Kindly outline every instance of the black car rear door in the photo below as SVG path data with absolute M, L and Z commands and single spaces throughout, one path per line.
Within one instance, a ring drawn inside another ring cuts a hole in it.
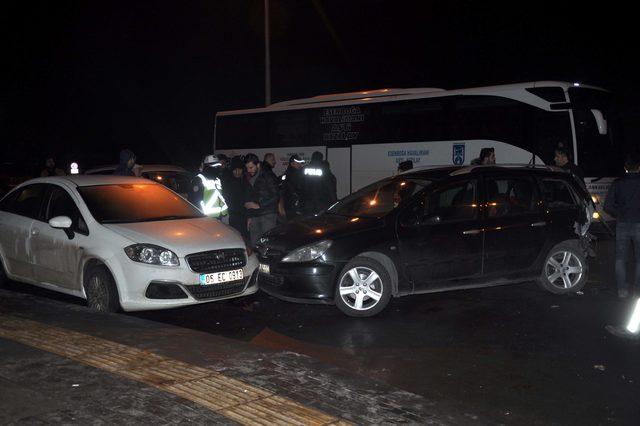
M 524 174 L 507 173 L 509 174 L 488 174 L 483 177 L 483 190 L 484 202 L 482 227 L 485 233 L 483 274 L 485 278 L 498 277 L 505 277 L 511 274 L 531 271 L 537 259 L 541 255 L 547 239 L 548 225 L 545 219 L 536 181 L 531 177 Z

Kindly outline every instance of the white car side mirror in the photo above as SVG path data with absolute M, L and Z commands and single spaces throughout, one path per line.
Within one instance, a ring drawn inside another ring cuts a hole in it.
M 58 217 L 51 218 L 48 223 L 52 228 L 61 229 L 69 229 L 72 225 L 72 221 L 69 217 L 65 216 L 56 216 Z

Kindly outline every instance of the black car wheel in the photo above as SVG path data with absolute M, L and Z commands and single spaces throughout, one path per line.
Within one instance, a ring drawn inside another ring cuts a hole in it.
M 120 309 L 118 294 L 115 282 L 106 267 L 102 266 L 94 266 L 89 272 L 85 281 L 85 292 L 87 299 L 87 304 L 89 308 L 97 312 L 107 313 L 108 312 L 116 312 Z
M 335 303 L 342 312 L 352 317 L 369 317 L 381 312 L 387 305 L 391 297 L 391 280 L 388 272 L 384 266 L 376 260 L 365 257 L 356 257 L 344 267 L 339 277 L 335 292 Z
M 553 247 L 545 260 L 541 275 L 538 279 L 539 285 L 546 290 L 556 294 L 564 294 L 576 292 L 582 289 L 586 283 L 588 272 L 588 266 L 586 258 L 580 246 L 577 242 L 564 242 Z

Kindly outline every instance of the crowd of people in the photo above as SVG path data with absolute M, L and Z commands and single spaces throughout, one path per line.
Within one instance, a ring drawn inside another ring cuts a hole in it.
M 292 155 L 285 173 L 278 177 L 273 170 L 276 164 L 275 154 L 267 153 L 262 161 L 253 153 L 229 158 L 222 154 L 217 156 L 211 155 L 205 157 L 193 182 L 189 198 L 192 203 L 202 207 L 204 213 L 217 218 L 238 230 L 252 245 L 256 244 L 260 236 L 280 223 L 316 213 L 328 207 L 337 200 L 337 181 L 321 152 L 314 152 L 308 165 L 297 155 Z

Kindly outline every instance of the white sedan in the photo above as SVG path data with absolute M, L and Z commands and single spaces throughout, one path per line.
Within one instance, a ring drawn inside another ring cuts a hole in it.
M 236 231 L 214 219 L 203 216 L 198 209 L 164 186 L 142 178 L 77 175 L 34 179 L 24 183 L 5 196 L 0 202 L 0 285 L 6 278 L 85 298 L 90 308 L 99 311 L 115 311 L 121 308 L 126 311 L 170 308 L 248 295 L 257 292 L 257 259 Z

